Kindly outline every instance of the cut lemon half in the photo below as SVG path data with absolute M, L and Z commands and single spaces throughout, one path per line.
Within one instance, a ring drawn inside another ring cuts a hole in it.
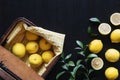
M 111 26 L 107 23 L 102 23 L 98 26 L 98 30 L 100 34 L 104 35 L 108 35 L 111 31 Z
M 120 13 L 116 13 L 118 12 L 114 13 L 110 16 L 110 20 L 113 25 L 116 26 L 120 25 Z
M 91 64 L 92 68 L 96 70 L 100 70 L 103 66 L 104 64 L 103 60 L 99 57 L 94 58 L 92 59 Z

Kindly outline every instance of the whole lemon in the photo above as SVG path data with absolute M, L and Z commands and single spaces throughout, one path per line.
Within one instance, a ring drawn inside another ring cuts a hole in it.
M 105 71 L 105 75 L 108 80 L 114 80 L 118 78 L 119 74 L 118 69 L 114 67 L 108 67 Z
M 39 42 L 39 45 L 42 50 L 47 50 L 51 49 L 51 45 L 52 46 L 47 40 L 43 39 L 42 38 Z
M 119 43 L 120 41 L 120 29 L 115 29 L 115 31 L 114 29 L 110 35 L 110 38 L 112 43 Z
M 42 58 L 39 54 L 35 53 L 36 54 L 31 54 L 28 59 L 29 62 L 32 67 L 39 67 L 43 62 Z
M 26 52 L 26 51 L 25 47 L 23 43 L 15 43 L 12 48 L 12 50 L 13 54 L 20 58 L 24 57 Z
M 42 58 L 45 63 L 47 63 L 53 58 L 54 54 L 52 51 L 46 51 L 42 53 Z
M 103 46 L 103 45 L 102 41 L 98 39 L 95 39 L 91 41 L 89 45 L 89 50 L 94 53 L 98 53 L 102 50 Z
M 120 56 L 120 54 L 118 50 L 111 48 L 112 49 L 108 49 L 105 53 L 105 57 L 107 61 L 112 62 L 117 62 L 119 60 Z
M 31 41 L 27 43 L 26 46 L 26 50 L 30 53 L 36 53 L 38 51 L 39 47 L 38 43 L 34 41 Z
M 26 39 L 29 40 L 37 40 L 39 36 L 31 32 L 27 31 L 25 35 Z

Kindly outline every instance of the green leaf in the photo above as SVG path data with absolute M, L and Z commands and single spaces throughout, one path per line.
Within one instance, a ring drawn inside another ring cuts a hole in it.
M 76 40 L 77 45 L 81 47 L 82 49 L 84 47 L 82 42 L 78 40 Z
M 89 19 L 91 22 L 96 22 L 100 23 L 100 20 L 97 18 L 94 17 Z
M 69 59 L 72 55 L 73 54 L 68 54 L 65 58 L 65 60 Z
M 68 66 L 69 67 L 67 63 L 63 65 L 62 68 L 66 70 L 68 70 Z
M 73 76 L 74 79 L 78 70 L 81 66 L 82 65 L 78 65 L 76 66 L 75 66 L 72 72 L 71 71 L 71 75 Z
M 82 61 L 83 60 L 78 60 L 76 63 L 77 66 L 80 65 L 80 64 Z
M 88 33 L 91 34 L 92 32 L 92 30 L 90 26 L 88 28 Z
M 70 80 L 75 80 L 75 77 L 74 79 L 71 75 L 69 79 Z
M 87 74 L 91 74 L 94 70 L 95 69 L 89 69 L 89 73 Z
M 65 72 L 66 71 L 61 71 L 63 72 L 58 73 L 56 77 L 56 80 L 58 80 Z
M 79 47 L 74 48 L 77 49 L 81 50 L 81 48 Z
M 80 52 L 77 53 L 81 55 L 84 56 L 85 56 L 84 51 L 80 51 Z
M 73 61 L 69 61 L 68 64 L 70 66 L 75 66 L 74 62 Z
M 87 57 L 88 59 L 91 58 L 98 57 L 96 54 L 92 53 L 93 54 L 89 54 Z
M 90 35 L 91 37 L 95 37 L 99 35 L 98 34 L 92 33 Z
M 61 54 L 62 59 L 64 59 L 64 53 Z

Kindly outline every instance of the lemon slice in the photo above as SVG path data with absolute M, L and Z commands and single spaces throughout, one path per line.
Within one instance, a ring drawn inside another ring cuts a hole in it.
M 91 64 L 92 68 L 96 70 L 100 70 L 103 66 L 104 64 L 103 60 L 99 57 L 94 58 L 92 59 Z
M 116 26 L 120 25 L 120 13 L 116 13 L 118 12 L 114 13 L 110 16 L 110 20 L 113 25 Z
M 98 28 L 99 33 L 103 35 L 108 35 L 111 31 L 111 26 L 107 23 L 101 23 Z

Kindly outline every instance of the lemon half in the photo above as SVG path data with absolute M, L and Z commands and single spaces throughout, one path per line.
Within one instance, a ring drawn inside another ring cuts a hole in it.
M 101 23 L 98 28 L 99 33 L 103 35 L 108 35 L 111 31 L 111 26 L 107 23 Z
M 120 25 L 120 13 L 116 12 L 117 13 L 113 13 L 110 17 L 110 20 L 112 24 L 116 26 Z

